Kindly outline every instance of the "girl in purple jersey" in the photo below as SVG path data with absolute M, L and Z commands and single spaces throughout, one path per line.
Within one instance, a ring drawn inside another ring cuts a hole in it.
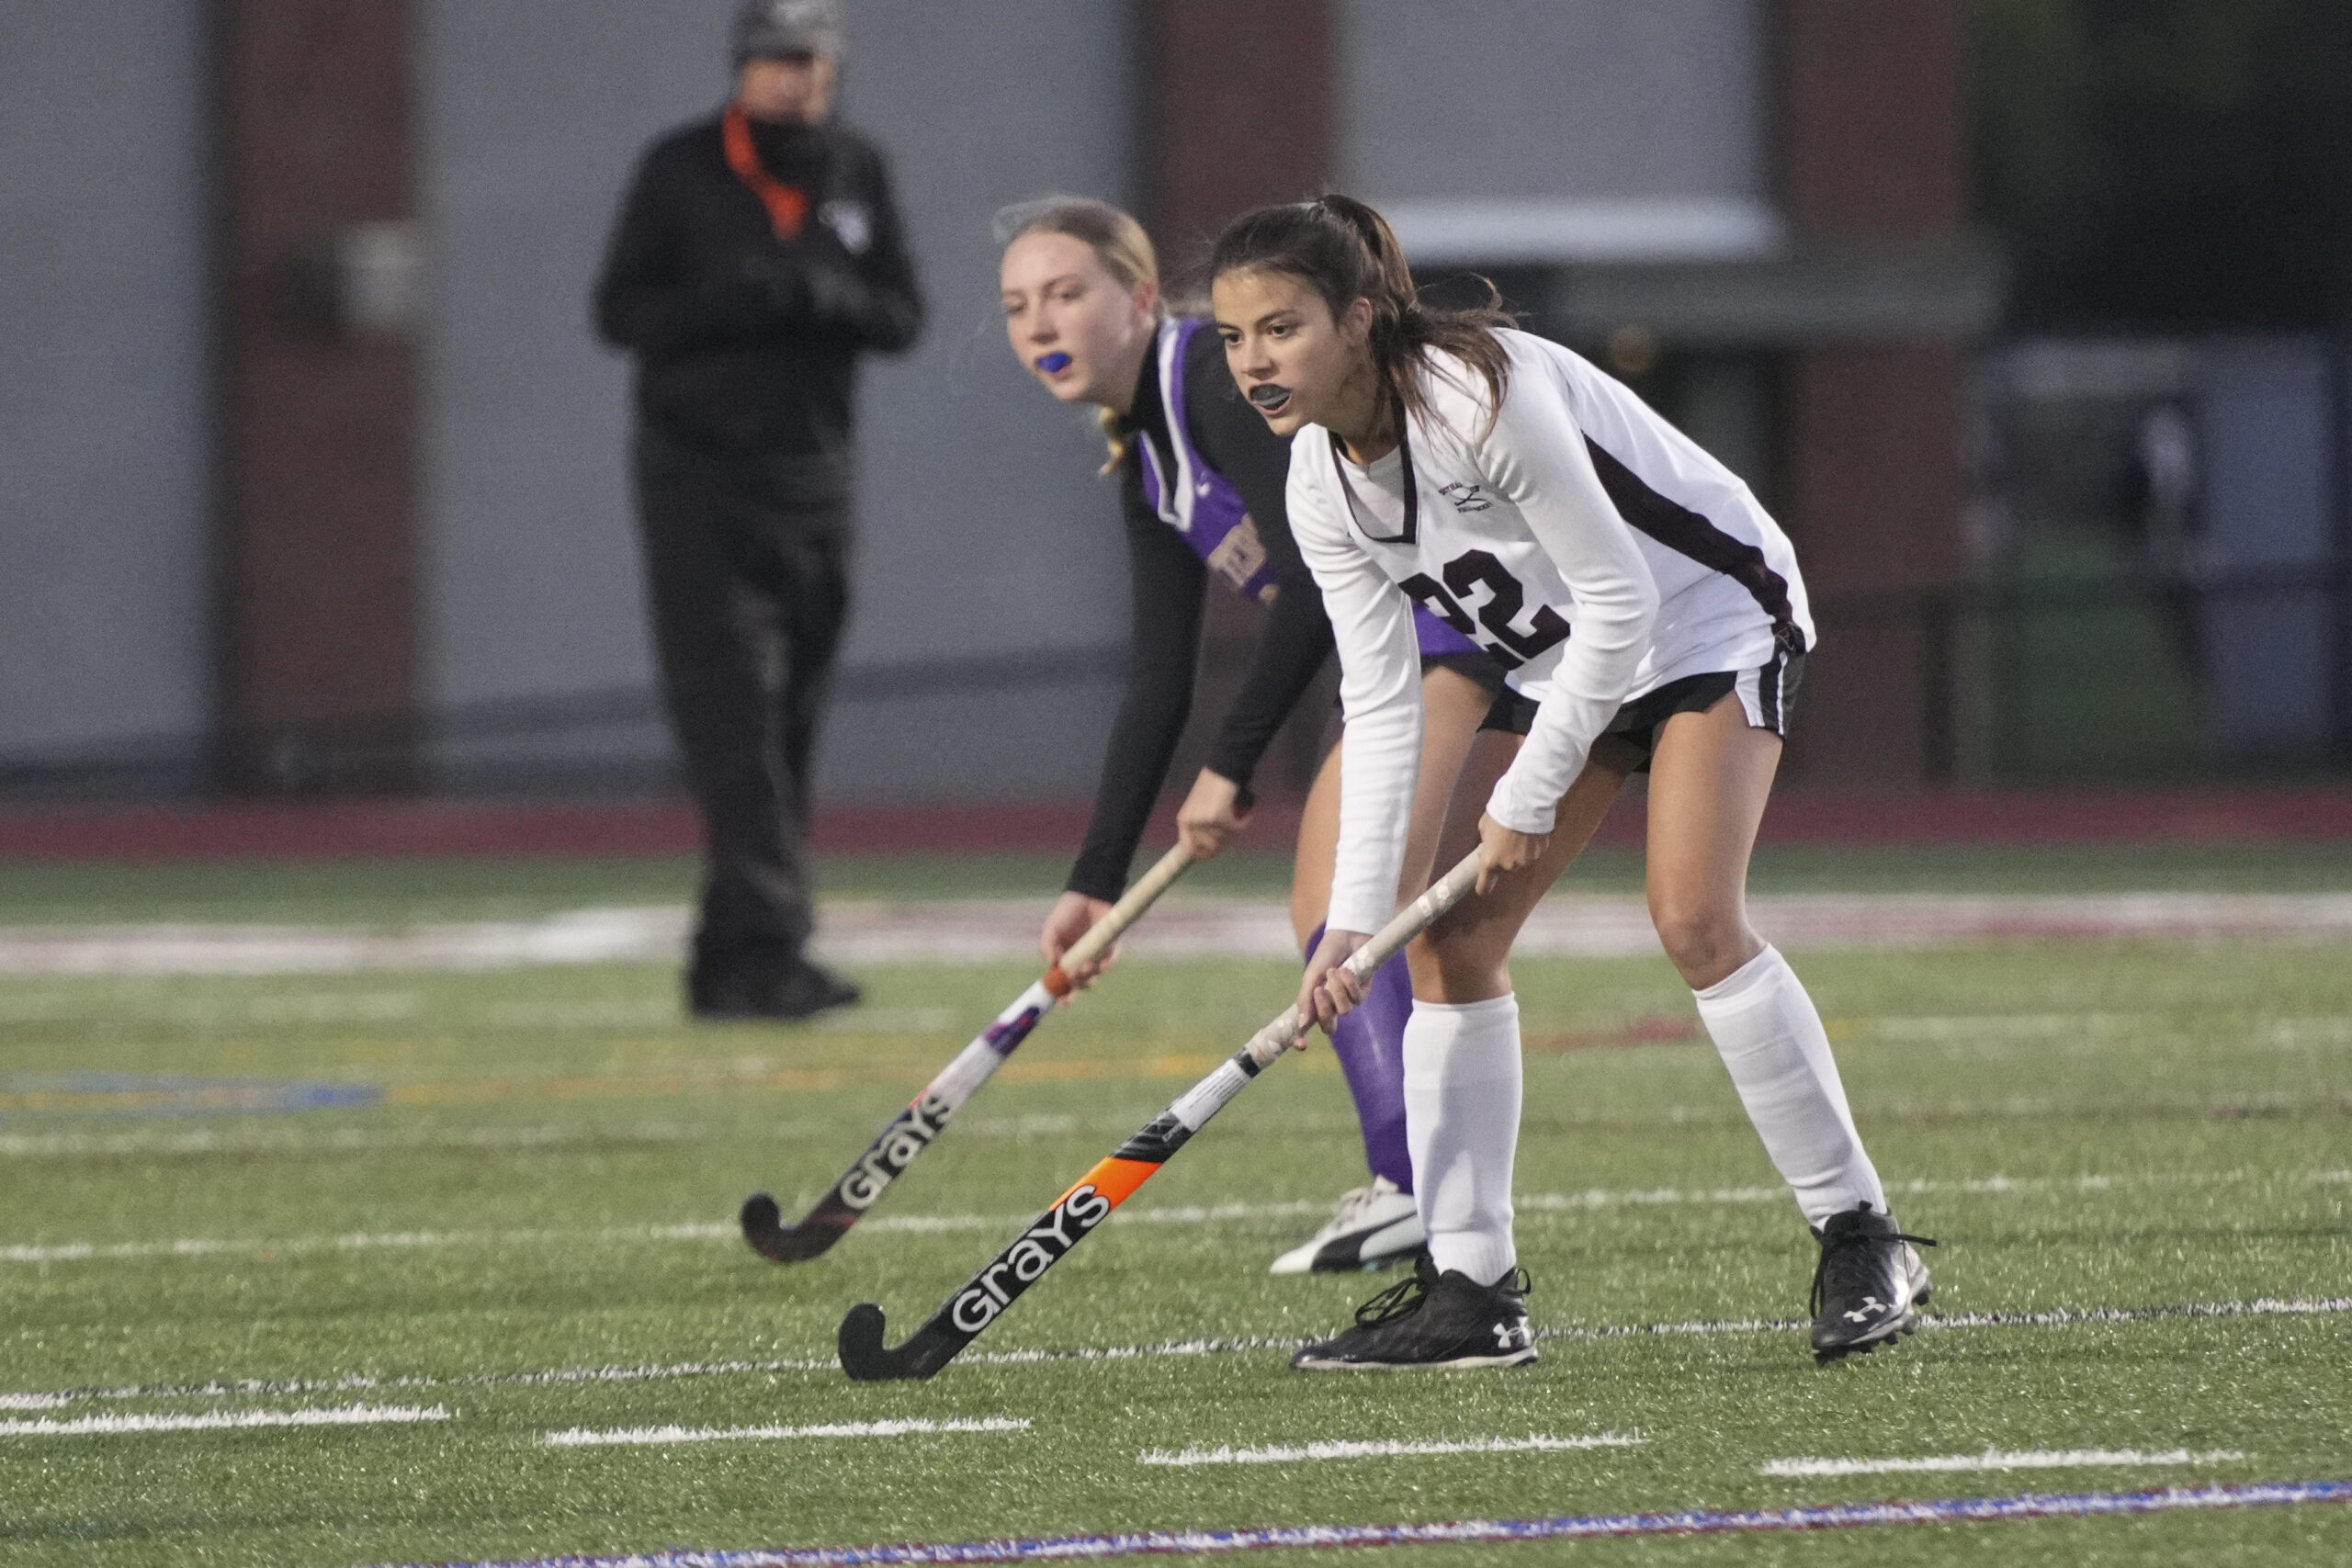
M 1196 859 L 1214 857 L 1250 822 L 1251 774 L 1265 748 L 1329 657 L 1333 638 L 1318 590 L 1291 538 L 1285 504 L 1289 447 L 1238 395 L 1216 333 L 1204 321 L 1167 314 L 1150 240 L 1130 215 L 1097 201 L 1055 197 L 1010 209 L 999 218 L 1003 308 L 1012 351 L 1056 399 L 1097 407 L 1111 450 L 1104 471 L 1119 482 L 1131 565 L 1132 658 L 1085 844 L 1041 935 L 1041 953 L 1052 963 L 1116 899 L 1190 712 L 1206 582 L 1214 575 L 1269 612 L 1241 693 L 1178 812 L 1178 830 Z M 1361 1269 L 1417 1254 L 1424 1244 L 1405 1137 L 1401 1043 L 1412 998 L 1401 960 L 1380 971 L 1363 1002 L 1332 1036 L 1359 1114 L 1372 1184 L 1348 1193 L 1320 1233 L 1274 1260 L 1276 1273 Z M 1514 752 L 1532 706 L 1505 690 L 1500 666 L 1461 634 L 1425 614 L 1417 623 L 1430 743 L 1407 856 L 1427 874 L 1458 782 L 1466 799 L 1482 799 Z M 1337 840 L 1340 750 L 1333 750 L 1310 793 L 1296 851 L 1290 913 L 1303 951 L 1319 942 Z M 1072 973 L 1081 985 L 1103 965 Z

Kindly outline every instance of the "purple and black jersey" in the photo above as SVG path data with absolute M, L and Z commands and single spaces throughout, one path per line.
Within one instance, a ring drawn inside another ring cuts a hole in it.
M 1233 384 L 1217 334 L 1205 321 L 1181 318 L 1166 321 L 1141 372 L 1125 426 L 1134 457 L 1118 470 L 1131 566 L 1131 660 L 1087 837 L 1067 886 L 1091 897 L 1117 897 L 1191 711 L 1207 579 L 1213 574 L 1268 610 L 1244 684 L 1205 761 L 1205 767 L 1246 788 L 1270 740 L 1328 660 L 1334 643 L 1319 591 L 1291 537 L 1286 503 L 1290 443 L 1273 434 Z M 1472 641 L 1424 614 L 1415 621 L 1425 658 L 1481 659 Z
M 1271 604 L 1281 589 L 1278 563 L 1264 546 L 1262 531 L 1238 487 L 1204 457 L 1184 421 L 1167 421 L 1158 432 L 1140 424 L 1135 434 L 1142 497 L 1217 576 L 1246 597 Z M 1206 333 L 1216 340 L 1207 321 L 1180 317 L 1162 325 L 1156 355 L 1164 407 L 1185 408 L 1190 350 L 1195 336 Z M 1476 643 L 1417 605 L 1414 614 L 1420 650 L 1425 658 L 1476 653 Z M 1286 510 L 1279 503 L 1261 496 L 1261 515 L 1276 520 L 1286 535 Z M 1223 389 L 1230 382 L 1219 354 L 1213 371 Z

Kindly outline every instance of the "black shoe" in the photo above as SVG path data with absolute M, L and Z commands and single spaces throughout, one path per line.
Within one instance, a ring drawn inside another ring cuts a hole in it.
M 1808 1305 L 1814 1315 L 1810 1340 L 1817 1360 L 1825 1363 L 1851 1354 L 1865 1353 L 1917 1327 L 1917 1310 L 1932 1293 L 1928 1272 L 1913 1246 L 1935 1247 L 1934 1240 L 1902 1234 L 1890 1215 L 1876 1212 L 1866 1202 L 1831 1216 L 1815 1235 L 1822 1247 Z
M 688 979 L 688 1005 L 695 1018 L 715 1021 L 762 1020 L 790 1021 L 808 1019 L 831 1009 L 857 1003 L 863 996 L 858 986 L 803 959 L 794 958 L 775 966 L 756 971 L 737 970 L 717 974 L 697 970 Z
M 1416 1258 L 1414 1276 L 1372 1298 L 1357 1310 L 1355 1325 L 1331 1339 L 1307 1345 L 1292 1358 L 1291 1367 L 1300 1370 L 1386 1370 L 1514 1366 L 1533 1361 L 1537 1355 L 1523 1300 L 1529 1282 L 1523 1270 L 1513 1269 L 1492 1286 L 1481 1286 L 1459 1270 L 1439 1271 L 1426 1252 Z

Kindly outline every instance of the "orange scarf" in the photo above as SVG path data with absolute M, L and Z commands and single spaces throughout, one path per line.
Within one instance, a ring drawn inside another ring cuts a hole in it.
M 808 213 L 808 197 L 798 187 L 775 179 L 762 166 L 752 138 L 749 118 L 740 104 L 730 104 L 724 113 L 722 129 L 726 160 L 731 171 L 756 195 L 767 209 L 778 240 L 788 243 L 797 239 Z

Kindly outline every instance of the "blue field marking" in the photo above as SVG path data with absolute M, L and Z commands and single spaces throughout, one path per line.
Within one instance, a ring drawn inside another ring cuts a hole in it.
M 1459 1544 L 1628 1536 L 1758 1533 L 1928 1523 L 1964 1523 L 2352 1502 L 2352 1480 L 2268 1483 L 2118 1493 L 2039 1494 L 1740 1511 L 1693 1510 L 1685 1512 L 1360 1526 L 1306 1526 L 845 1547 L 701 1551 L 674 1550 L 624 1557 L 568 1557 L 442 1564 L 438 1568 L 864 1568 L 867 1565 L 989 1563 L 1220 1553 L 1277 1549 Z
M 71 1070 L 59 1072 L 17 1072 L 0 1077 L 0 1113 L 79 1113 L 112 1117 L 168 1117 L 221 1114 L 273 1114 L 368 1107 L 383 1099 L 382 1086 L 368 1083 Z

